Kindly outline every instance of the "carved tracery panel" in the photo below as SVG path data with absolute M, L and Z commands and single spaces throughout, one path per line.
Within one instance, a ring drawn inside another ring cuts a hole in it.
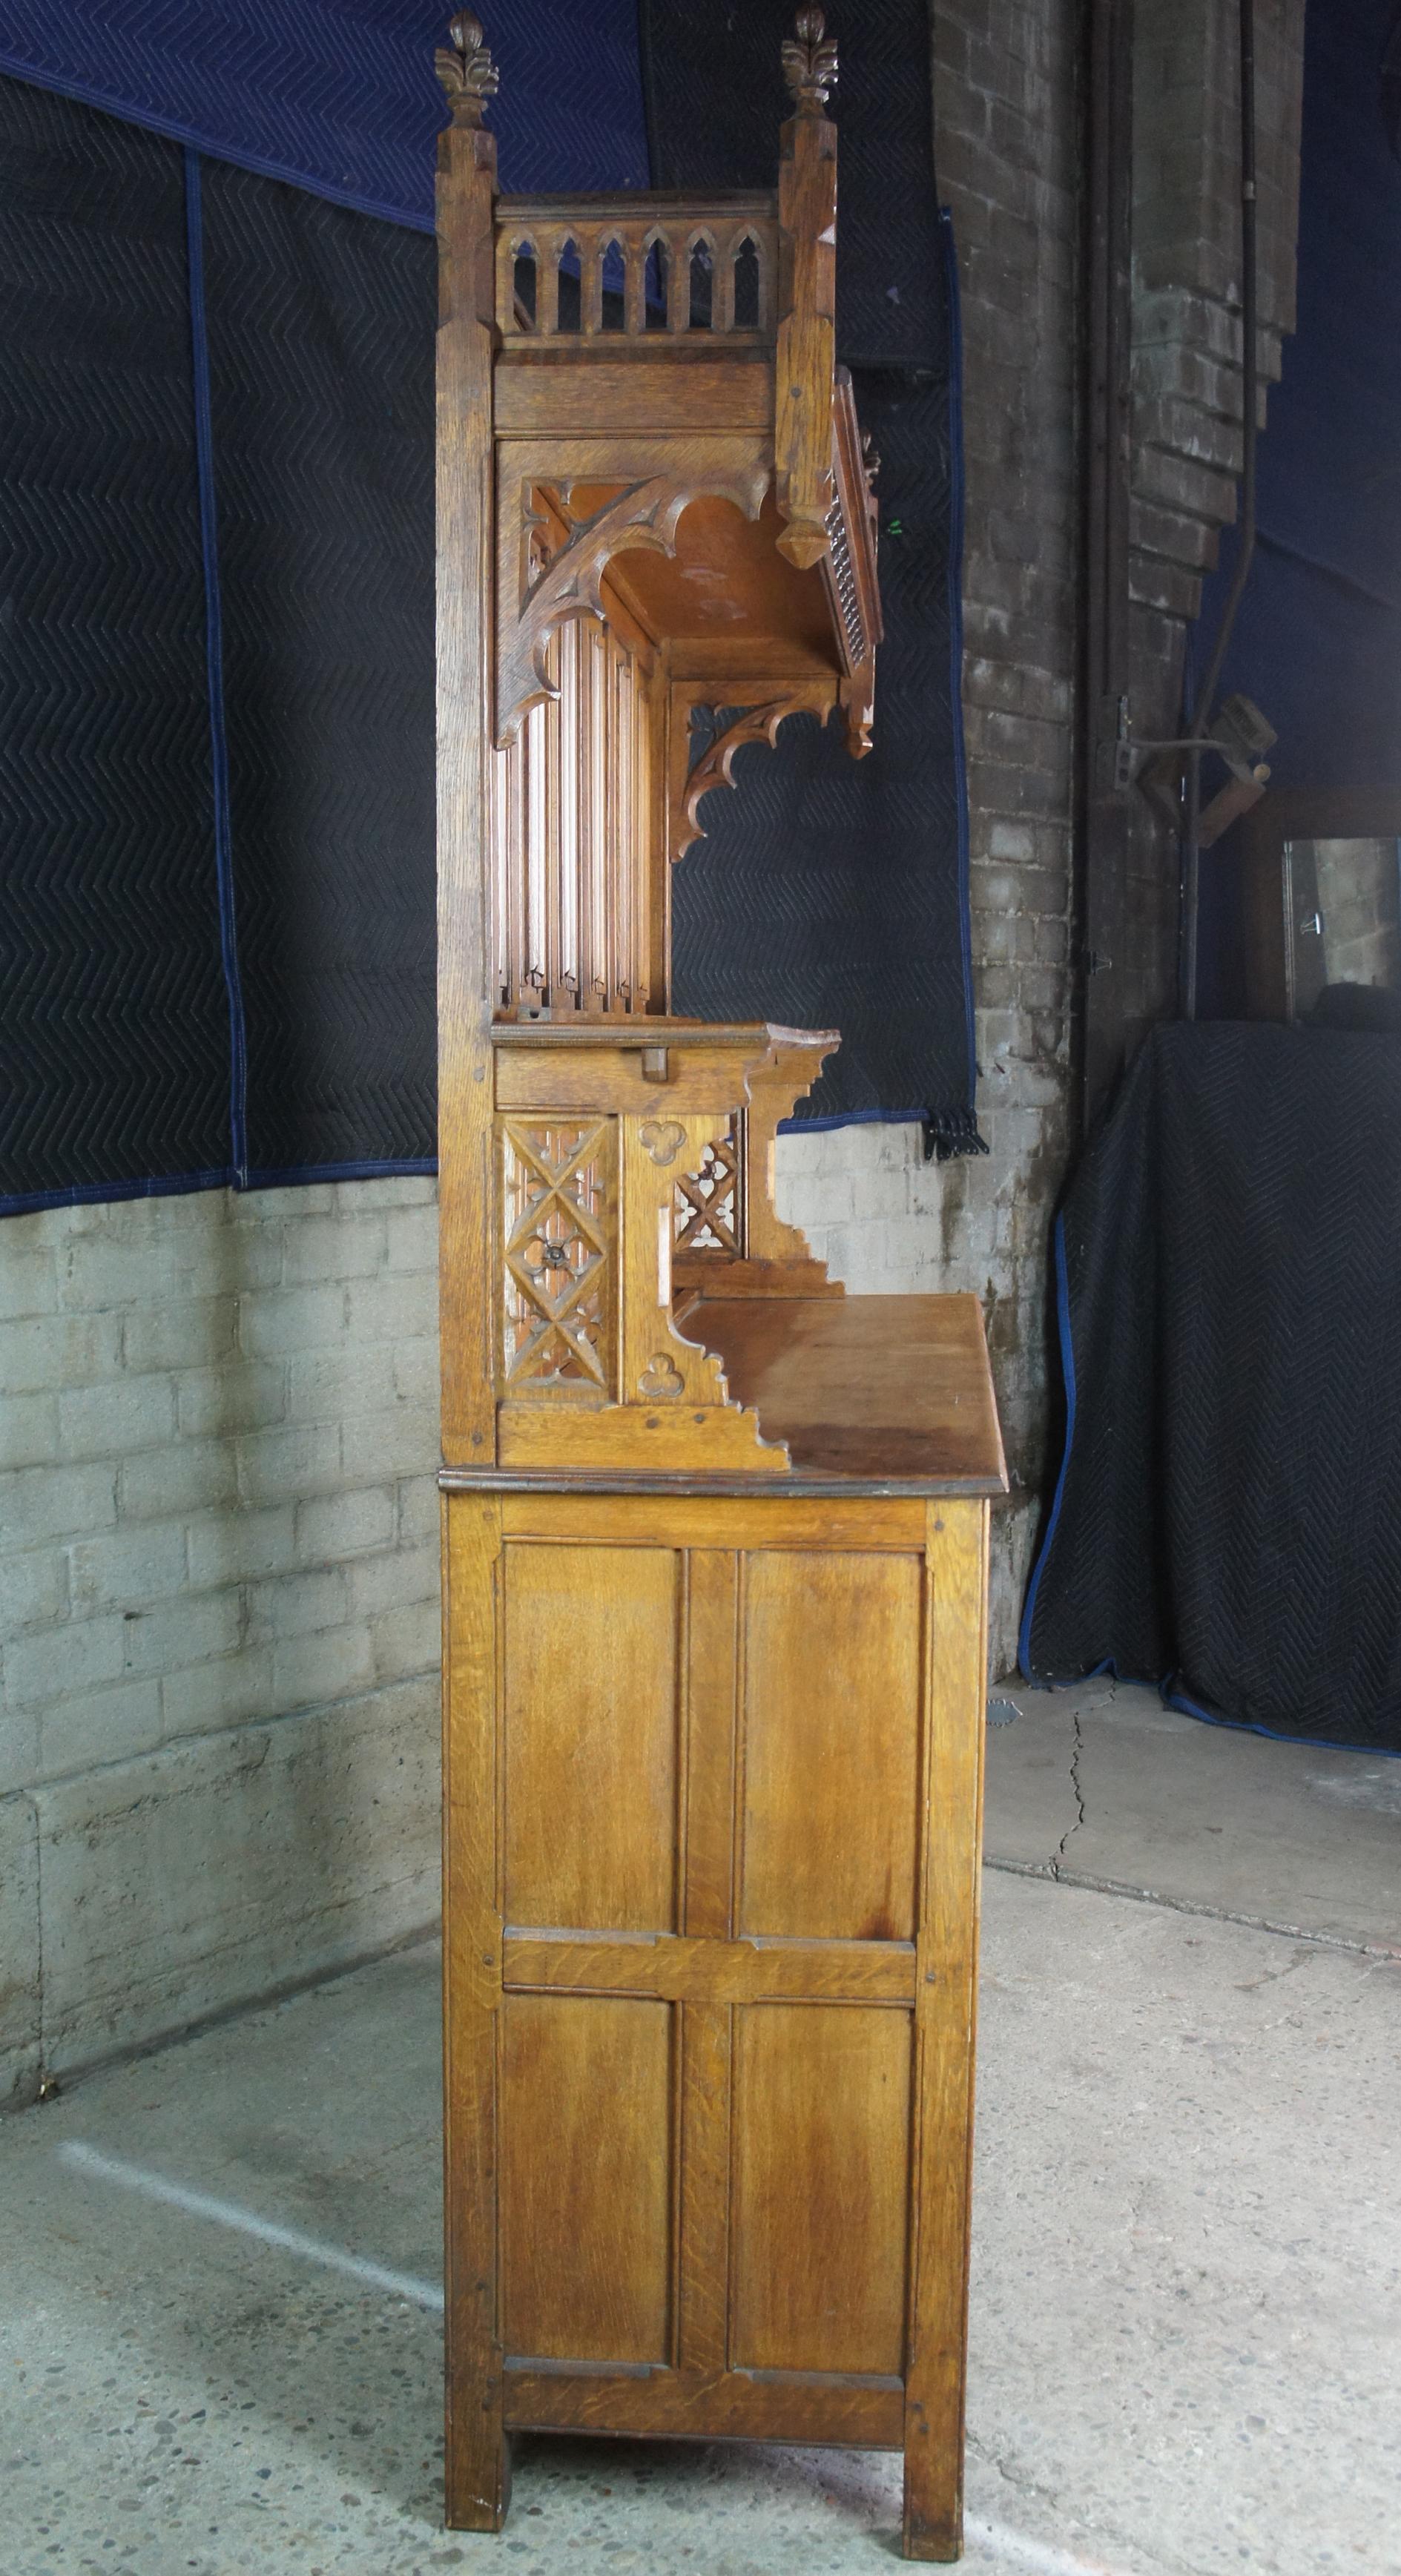
M 529 1123 L 507 1118 L 499 1122 L 503 1265 L 501 1377 L 512 1395 L 611 1394 L 616 1382 L 616 1286 L 615 1282 L 616 1128 L 611 1119 Z

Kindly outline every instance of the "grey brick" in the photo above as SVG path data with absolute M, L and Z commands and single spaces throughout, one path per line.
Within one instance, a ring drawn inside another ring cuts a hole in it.
M 373 1281 L 352 1281 L 347 1290 L 347 1330 L 354 1342 L 386 1342 L 394 1344 L 419 1336 L 432 1321 L 434 1311 L 425 1294 L 426 1282 L 421 1273 L 387 1274 Z
M 232 1358 L 234 1352 L 236 1306 L 232 1292 L 206 1296 L 183 1296 L 135 1308 L 123 1318 L 122 1345 L 124 1366 L 132 1373 L 154 1370 L 216 1367 Z
M 409 1603 L 432 1602 L 436 1614 L 440 1585 L 440 1552 L 435 1521 L 431 1542 L 398 1547 L 383 1555 L 356 1560 L 346 1569 L 350 1611 L 357 1617 L 373 1618 L 382 1611 Z M 308 1576 L 310 1582 L 325 1578 Z
M 356 1552 L 388 1546 L 395 1532 L 395 1496 L 390 1486 L 380 1486 L 300 1503 L 296 1507 L 296 1555 L 304 1562 L 325 1563 Z
M 333 1281 L 374 1274 L 384 1261 L 386 1218 L 368 1211 L 355 1222 L 339 1213 L 287 1223 L 284 1230 L 284 1277 L 288 1284 Z
M 397 1531 L 400 1546 L 409 1546 L 423 1542 L 439 1545 L 441 1502 L 435 1469 L 433 1473 L 401 1480 L 397 1490 Z
M 116 1471 L 110 1464 L 36 1466 L 0 1476 L 0 1550 L 22 1549 L 45 1539 L 111 1527 L 116 1521 Z
M 38 1780 L 49 1781 L 136 1756 L 153 1748 L 161 1740 L 161 1706 L 159 1681 L 152 1677 L 134 1680 L 107 1690 L 73 1696 L 43 1710 L 39 1723 Z
M 391 1272 L 413 1271 L 421 1273 L 432 1282 L 433 1303 L 436 1307 L 436 1273 L 438 1257 L 438 1217 L 436 1204 L 429 1203 L 416 1207 L 394 1209 L 386 1217 L 387 1265 Z
M 112 1453 L 152 1448 L 171 1439 L 175 1422 L 174 1382 L 160 1375 L 131 1378 L 118 1377 L 97 1385 L 66 1391 L 59 1396 L 60 1447 L 64 1457 L 76 1459 L 107 1459 Z
M 292 1563 L 294 1554 L 294 1510 L 290 1504 L 256 1511 L 239 1510 L 204 1514 L 191 1521 L 188 1528 L 189 1576 L 192 1587 L 204 1588 L 278 1571 Z
M 6 1221 L 6 1235 L 0 1235 L 0 1320 L 52 1313 L 57 1307 L 57 1277 L 54 1251 L 46 1247 L 21 1248 L 17 1243 L 12 1249 L 6 1237 L 10 1228 L 23 1223 L 23 1219 Z
M 339 1340 L 329 1348 L 296 1353 L 288 1361 L 287 1415 L 294 1422 L 339 1421 L 347 1411 L 387 1392 L 388 1367 L 381 1374 L 378 1360 L 373 1375 L 368 1369 L 364 1348 Z
M 106 1682 L 120 1680 L 123 1670 L 123 1621 L 119 1618 L 75 1620 L 48 1631 L 9 1641 L 4 1651 L 5 1697 L 10 1706 L 27 1707 L 84 1691 Z
M 70 1550 L 70 1587 L 73 1604 L 87 1607 L 128 1606 L 163 1599 L 181 1590 L 187 1579 L 184 1523 L 178 1522 L 153 1522 L 74 1545 Z
M 58 1447 L 58 1397 L 52 1393 L 23 1396 L 0 1396 L 0 1470 L 51 1462 L 56 1458 Z
M 379 1680 L 393 1680 L 419 1672 L 438 1669 L 441 1652 L 441 1621 L 437 1601 L 406 1602 L 381 1613 L 371 1625 L 373 1668 Z
M 274 1695 L 279 1708 L 289 1710 L 339 1699 L 362 1689 L 376 1677 L 368 1629 L 358 1623 L 277 1643 L 273 1649 Z
M 246 1725 L 273 1714 L 274 1702 L 271 1649 L 244 1646 L 239 1652 L 161 1675 L 162 1734 L 165 1741 Z
M 242 1600 L 239 1590 L 185 1595 L 162 1606 L 124 1614 L 124 1663 L 128 1672 L 157 1675 L 235 1651 L 242 1640 Z
M 247 1633 L 251 1643 L 272 1642 L 342 1624 L 354 1607 L 348 1588 L 351 1575 L 360 1569 L 330 1567 L 312 1572 L 300 1572 L 256 1582 L 247 1586 Z
M 255 1429 L 282 1419 L 285 1383 L 283 1367 L 273 1363 L 236 1362 L 226 1367 L 201 1368 L 180 1376 L 177 1381 L 178 1416 L 181 1435 L 226 1434 Z
M 0 1563 L 0 1600 L 3 1604 L 5 1630 L 12 1634 L 27 1627 L 54 1621 L 66 1613 L 68 1598 L 68 1565 L 66 1551 L 52 1545 L 23 1554 L 6 1556 Z
M 264 1359 L 337 1341 L 345 1328 L 345 1290 L 336 1283 L 258 1290 L 240 1296 L 238 1303 L 239 1347 L 245 1356 Z
M 392 1368 L 394 1392 L 401 1401 L 437 1410 L 439 1401 L 440 1375 L 439 1345 L 436 1335 L 427 1335 L 397 1345 L 393 1351 Z
M 40 1728 L 39 1715 L 31 1710 L 0 1711 L 0 1800 L 11 1797 L 15 1792 L 31 1789 L 38 1776 Z M 0 1937 L 0 1957 L 7 1961 L 6 1977 L 0 1983 L 1 1998 L 13 1972 L 13 1956 Z M 4 1915 L 6 1895 L 3 1860 L 0 1856 L 0 1918 Z M 0 1842 L 3 1842 L 3 1809 L 0 1809 Z
M 97 1382 L 115 1370 L 118 1361 L 120 1326 L 116 1315 L 71 1315 L 59 1314 L 0 1324 L 0 1384 L 7 1396 Z
M 326 1424 L 285 1426 L 242 1438 L 236 1443 L 239 1492 L 246 1503 L 259 1504 L 335 1486 L 341 1477 L 341 1433 L 338 1425 Z
M 347 1417 L 342 1434 L 345 1472 L 348 1480 L 437 1468 L 440 1451 L 438 1408 L 401 1404 L 386 1410 Z
M 202 1511 L 222 1503 L 232 1503 L 236 1494 L 236 1464 L 234 1444 L 229 1440 L 179 1438 L 160 1450 L 122 1461 L 118 1486 L 119 1514 L 122 1521 Z

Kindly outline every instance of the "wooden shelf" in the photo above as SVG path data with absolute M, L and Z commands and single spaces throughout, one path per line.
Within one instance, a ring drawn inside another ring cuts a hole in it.
M 702 1298 L 680 1320 L 680 1330 L 720 1356 L 733 1399 L 758 1413 L 764 1438 L 788 1445 L 795 1475 L 822 1475 L 926 1493 L 993 1495 L 1007 1491 L 1007 1478 L 978 1301 L 971 1295 L 779 1299 Z

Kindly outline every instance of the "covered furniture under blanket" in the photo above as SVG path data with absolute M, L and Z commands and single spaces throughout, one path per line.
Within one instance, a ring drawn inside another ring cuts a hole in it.
M 1111 1666 L 1121 1678 L 1167 1682 L 1175 1702 L 1201 1715 L 1298 1739 L 1401 1751 L 1401 1038 L 1390 1034 L 1226 1023 L 1164 1027 L 1146 1043 L 1074 1182 L 1058 1225 L 1056 1277 L 1068 1415 L 1065 1452 L 1050 1524 L 1030 1587 L 1022 1634 L 1022 1668 L 1033 1680 L 1068 1680 Z

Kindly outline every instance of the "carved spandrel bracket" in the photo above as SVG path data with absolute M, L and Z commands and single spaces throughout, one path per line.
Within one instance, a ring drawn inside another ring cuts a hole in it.
M 779 728 L 788 716 L 803 712 L 816 713 L 825 724 L 834 700 L 830 683 L 820 680 L 797 684 L 754 705 L 735 709 L 732 722 L 717 736 L 689 770 L 672 819 L 671 858 L 678 861 L 705 832 L 699 817 L 700 800 L 714 787 L 734 785 L 733 766 L 738 751 L 750 743 L 764 742 L 774 748 Z
M 518 614 L 501 616 L 497 698 L 497 737 L 503 745 L 530 706 L 558 694 L 545 663 L 553 629 L 572 615 L 605 615 L 602 583 L 612 556 L 635 548 L 674 556 L 680 519 L 691 502 L 705 496 L 728 500 L 751 520 L 758 517 L 770 477 L 767 462 L 760 460 L 729 471 L 716 467 L 700 481 L 660 472 L 631 481 L 590 517 L 580 522 L 542 564 L 539 544 L 528 545 L 517 585 Z M 536 525 L 528 490 L 521 503 L 521 525 L 529 530 Z
M 483 29 L 475 16 L 461 12 L 452 19 L 449 29 L 450 44 L 435 53 L 435 72 L 446 93 L 454 121 L 473 127 L 481 127 L 486 106 L 499 89 L 499 76 L 490 52 L 483 42 Z

